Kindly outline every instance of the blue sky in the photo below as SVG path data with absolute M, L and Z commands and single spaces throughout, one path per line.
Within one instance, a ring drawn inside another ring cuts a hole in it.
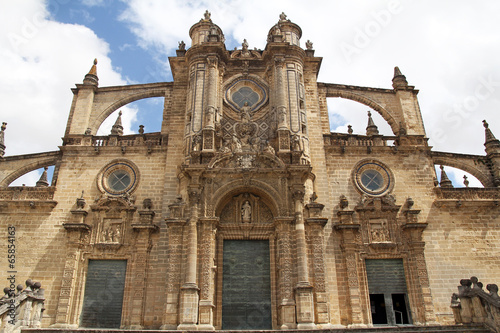
M 303 29 L 302 47 L 308 38 L 313 42 L 316 55 L 324 58 L 318 81 L 387 88 L 391 88 L 394 66 L 399 66 L 409 83 L 419 89 L 419 101 L 430 145 L 436 150 L 478 154 L 484 154 L 484 131 L 481 121 L 487 119 L 494 133 L 500 137 L 500 67 L 497 60 L 500 53 L 500 24 L 496 16 L 500 9 L 500 2 L 493 0 L 485 0 L 476 5 L 464 0 L 419 1 L 401 0 L 285 0 L 221 0 L 217 1 L 173 0 L 24 0 L 4 2 L 0 14 L 0 101 L 0 120 L 8 123 L 5 135 L 8 155 L 13 155 L 57 150 L 64 132 L 72 98 L 71 88 L 82 81 L 94 58 L 98 58 L 99 86 L 107 86 L 172 81 L 167 58 L 174 55 L 179 41 L 184 40 L 189 48 L 189 28 L 202 18 L 207 8 L 212 14 L 212 20 L 223 29 L 228 50 L 240 46 L 245 37 L 252 48 L 264 48 L 268 31 L 276 23 L 282 11 Z M 163 98 L 145 100 L 122 107 L 125 133 L 135 133 L 141 123 L 148 132 L 160 131 Z M 340 99 L 330 99 L 329 104 L 332 131 L 346 132 L 348 123 L 353 126 L 355 133 L 365 133 L 367 106 Z M 374 111 L 374 119 L 382 134 L 391 134 L 389 128 Z M 103 126 L 102 134 L 106 134 L 116 117 L 114 113 Z M 463 173 L 455 177 L 461 182 Z

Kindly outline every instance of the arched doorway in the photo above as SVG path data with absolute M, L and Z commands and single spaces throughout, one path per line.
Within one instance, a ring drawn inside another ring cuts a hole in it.
M 274 271 L 276 254 L 274 214 L 265 195 L 261 195 L 247 188 L 229 194 L 223 201 L 219 216 L 216 257 L 218 269 L 217 280 L 217 314 L 216 327 L 225 330 L 252 329 L 271 329 L 276 326 L 276 309 L 276 286 L 276 272 Z

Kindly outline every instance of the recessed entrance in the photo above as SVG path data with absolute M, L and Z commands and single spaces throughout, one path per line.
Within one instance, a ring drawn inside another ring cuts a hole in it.
M 81 315 L 81 327 L 92 328 L 120 328 L 122 312 L 122 307 L 124 291 L 127 260 L 89 260 L 82 314 Z
M 270 260 L 269 240 L 224 240 L 223 249 L 222 317 L 222 330 L 241 329 L 272 329 L 271 308 Z
M 367 273 L 372 321 L 373 325 L 382 325 L 386 324 L 393 325 L 411 324 L 407 296 L 406 281 L 404 273 L 404 268 L 402 259 L 392 259 L 370 260 L 365 260 Z

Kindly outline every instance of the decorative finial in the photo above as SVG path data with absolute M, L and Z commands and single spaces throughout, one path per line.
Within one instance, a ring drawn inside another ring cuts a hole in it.
M 393 88 L 396 90 L 400 89 L 404 89 L 408 87 L 408 83 L 405 76 L 401 73 L 400 69 L 396 66 L 394 69 L 394 76 L 392 80 L 393 84 Z
M 244 39 L 242 45 L 242 50 L 244 51 L 248 51 L 249 44 L 248 43 L 246 39 Z
M 489 127 L 489 124 L 485 121 L 487 120 L 483 120 L 483 125 L 485 129 L 485 145 L 487 145 L 489 143 L 498 144 L 498 142 L 496 138 Z
M 451 181 L 448 177 L 445 171 L 444 170 L 444 166 L 442 165 L 440 166 L 441 172 L 441 177 L 440 186 L 444 188 L 453 188 L 453 185 Z
M 206 12 L 204 14 L 204 20 L 207 21 L 211 21 L 211 14 L 207 9 Z
M 82 189 L 82 194 L 80 198 L 77 198 L 76 203 L 77 208 L 81 210 L 82 209 L 85 207 L 86 203 L 85 199 L 84 198 L 84 192 Z
M 95 58 L 92 66 L 88 73 L 86 74 L 84 79 L 83 82 L 86 85 L 92 85 L 96 86 L 98 85 L 97 66 L 97 58 Z
M 348 207 L 349 203 L 347 197 L 345 195 L 341 195 L 339 199 L 339 205 L 341 209 L 346 209 L 344 208 Z
M 48 167 L 44 167 L 44 171 L 43 171 L 41 176 L 39 180 L 36 183 L 36 187 L 48 187 L 49 185 L 49 183 L 47 179 L 47 173 Z
M 375 125 L 371 115 L 371 113 L 372 112 L 368 111 L 368 124 L 366 130 L 366 135 L 370 136 L 375 135 L 379 135 L 378 127 Z
M 115 123 L 112 127 L 111 131 L 111 135 L 123 135 L 123 128 L 121 119 L 122 113 L 121 109 L 119 112 L 119 114 Z
M 139 125 L 139 134 L 144 134 L 144 125 Z
M 98 62 L 96 57 L 93 62 L 93 65 L 90 70 L 88 74 L 95 75 L 97 75 L 97 71 L 96 67 Z
M 464 178 L 464 182 L 463 182 L 466 188 L 467 187 L 469 186 L 469 182 L 467 178 L 469 178 L 465 175 L 462 177 Z
M 4 157 L 2 156 L 5 154 L 5 150 L 6 146 L 5 145 L 4 134 L 6 127 L 7 123 L 5 122 L 3 122 L 0 128 L 0 157 Z
M 348 125 L 348 134 L 352 134 L 353 132 L 352 125 Z

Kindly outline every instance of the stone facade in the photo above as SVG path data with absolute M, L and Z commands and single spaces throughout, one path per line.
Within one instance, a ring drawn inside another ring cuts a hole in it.
M 301 29 L 281 14 L 278 23 L 270 29 L 265 50 L 250 50 L 245 40 L 241 49 L 226 51 L 223 32 L 207 14 L 190 29 L 191 48 L 180 43 L 176 57 L 169 58 L 174 82 L 112 87 L 98 87 L 97 62 L 76 88 L 62 145 L 57 152 L 0 157 L 0 224 L 16 228 L 16 276 L 20 281 L 29 277 L 43 282 L 45 289 L 44 327 L 75 328 L 97 324 L 82 320 L 82 313 L 100 302 L 117 302 L 119 327 L 133 329 L 235 329 L 242 328 L 303 329 L 370 326 L 374 324 L 448 324 L 454 321 L 449 299 L 460 276 L 478 275 L 489 281 L 500 281 L 499 225 L 500 143 L 486 126 L 486 156 L 436 152 L 429 148 L 415 90 L 396 66 L 392 90 L 316 82 L 321 63 L 308 41 L 305 50 L 300 47 Z M 102 122 L 123 105 L 147 97 L 165 97 L 161 132 L 124 135 L 119 115 L 110 136 L 94 136 Z M 334 97 L 347 98 L 366 105 L 385 119 L 394 131 L 392 136 L 380 135 L 370 115 L 366 135 L 330 132 L 326 99 Z M 265 270 L 256 275 L 271 290 L 266 305 L 251 296 L 260 285 L 241 272 L 238 259 L 224 261 L 224 243 L 238 241 L 252 250 L 251 241 L 265 241 L 260 255 L 241 249 L 241 259 L 256 258 L 245 270 Z M 452 188 L 446 182 L 445 170 L 438 185 L 434 165 L 454 166 L 475 175 L 485 188 Z M 56 166 L 51 185 L 42 177 L 35 187 L 8 187 L 20 174 L 51 165 Z M 228 302 L 229 289 L 250 295 L 240 304 Z M 119 263 L 125 272 L 124 282 L 117 283 L 120 273 L 105 263 Z M 0 148 L 8 150 L 8 136 L 3 125 Z M 394 276 L 379 268 L 393 264 Z M 102 285 L 85 285 L 102 275 Z M 225 287 L 229 277 L 241 285 Z M 8 262 L 2 260 L 2 272 L 9 271 Z M 258 321 L 264 314 L 270 318 L 267 324 Z M 383 306 L 386 317 L 376 310 Z M 122 288 L 121 293 L 113 293 L 113 288 Z M 236 321 L 223 321 L 231 315 Z

